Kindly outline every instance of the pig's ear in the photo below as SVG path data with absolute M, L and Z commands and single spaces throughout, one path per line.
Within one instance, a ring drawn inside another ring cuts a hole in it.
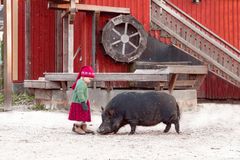
M 113 116 L 115 112 L 114 113 L 114 109 L 113 111 L 112 109 L 108 111 L 108 114 L 111 116 Z
M 104 109 L 101 105 L 101 110 L 103 113 Z

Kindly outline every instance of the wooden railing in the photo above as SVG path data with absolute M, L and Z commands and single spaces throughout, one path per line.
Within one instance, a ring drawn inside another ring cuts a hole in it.
M 215 74 L 240 88 L 240 51 L 235 48 L 192 18 L 172 4 L 172 3 L 161 0 L 151 0 L 151 22 L 159 27 L 166 32 L 171 36 L 172 44 L 176 47 L 188 54 L 203 62 L 208 65 L 208 69 Z

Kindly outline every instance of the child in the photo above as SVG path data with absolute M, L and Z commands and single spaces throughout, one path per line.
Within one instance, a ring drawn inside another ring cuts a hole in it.
M 94 133 L 94 132 L 88 129 L 87 130 L 87 126 L 85 122 L 90 122 L 91 120 L 90 108 L 90 104 L 88 100 L 88 91 L 87 84 L 89 84 L 94 77 L 94 72 L 91 66 L 86 66 L 82 67 L 75 82 L 72 86 L 73 91 L 72 102 L 70 108 L 68 120 L 78 121 L 82 121 L 82 123 L 80 124 L 74 123 L 73 126 L 72 131 L 73 131 L 79 134 Z

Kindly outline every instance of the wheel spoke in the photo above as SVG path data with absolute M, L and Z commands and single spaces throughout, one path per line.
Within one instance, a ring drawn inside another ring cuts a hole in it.
M 127 44 L 123 43 L 122 54 L 123 55 L 125 55 L 125 49 L 126 45 Z
M 129 38 L 133 37 L 140 34 L 138 33 L 140 32 L 138 32 L 131 34 L 129 37 Z
M 121 42 L 121 40 L 118 40 L 112 43 L 111 44 L 112 46 L 117 44 Z
M 121 36 L 120 32 L 118 32 L 115 28 L 111 29 L 119 36 Z
M 128 43 L 133 47 L 136 49 L 137 49 L 137 46 L 130 41 Z
M 125 23 L 124 35 L 125 34 L 127 34 L 128 23 Z

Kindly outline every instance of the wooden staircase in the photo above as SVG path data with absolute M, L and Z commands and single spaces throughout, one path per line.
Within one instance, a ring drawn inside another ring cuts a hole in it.
M 166 32 L 170 35 L 172 44 L 179 49 L 208 65 L 208 69 L 213 73 L 240 88 L 240 51 L 232 46 L 228 43 L 212 32 L 195 20 L 169 2 L 162 0 L 151 0 L 151 23 L 157 28 L 162 30 Z

